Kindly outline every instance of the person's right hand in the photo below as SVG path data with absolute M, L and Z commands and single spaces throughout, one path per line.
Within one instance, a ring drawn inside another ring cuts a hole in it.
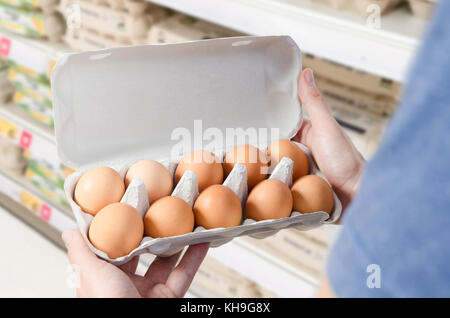
M 310 119 L 304 122 L 300 132 L 292 139 L 306 145 L 311 151 L 316 163 L 321 171 L 332 185 L 343 205 L 343 209 L 350 203 L 358 188 L 359 182 L 365 163 L 363 157 L 356 149 L 346 134 L 331 114 L 315 84 L 312 69 L 306 69 L 300 74 L 298 85 L 299 97 L 308 112 Z

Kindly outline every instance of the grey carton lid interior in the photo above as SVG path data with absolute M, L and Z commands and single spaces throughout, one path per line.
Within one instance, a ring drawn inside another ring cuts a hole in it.
M 279 138 L 291 138 L 296 134 L 302 122 L 302 114 L 297 92 L 297 82 L 301 69 L 301 52 L 289 36 L 273 36 L 255 37 L 251 36 L 197 41 L 177 44 L 149 45 L 122 47 L 65 55 L 57 62 L 52 75 L 52 88 L 56 139 L 59 156 L 63 162 L 73 168 L 128 159 L 152 158 L 156 160 L 169 157 L 173 146 L 179 142 L 176 128 L 187 128 L 193 135 L 195 120 L 200 120 L 203 132 L 212 127 L 226 135 L 226 128 L 279 128 Z

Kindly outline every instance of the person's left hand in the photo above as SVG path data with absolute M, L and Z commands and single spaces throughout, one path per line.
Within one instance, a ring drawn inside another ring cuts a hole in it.
M 209 248 L 209 243 L 206 243 L 190 246 L 177 266 L 175 267 L 181 252 L 167 258 L 157 257 L 150 266 L 143 277 L 135 274 L 138 263 L 138 256 L 134 257 L 130 262 L 118 267 L 98 258 L 89 248 L 79 232 L 75 230 L 66 230 L 62 236 L 67 248 L 70 263 L 76 267 L 76 271 L 80 276 L 77 291 L 77 297 L 179 297 L 183 297 L 190 285 Z

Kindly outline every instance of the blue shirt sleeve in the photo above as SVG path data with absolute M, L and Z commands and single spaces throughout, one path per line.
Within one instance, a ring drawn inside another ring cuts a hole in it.
M 368 164 L 361 183 L 360 191 L 345 214 L 341 233 L 330 254 L 327 266 L 327 272 L 333 291 L 340 297 L 450 297 L 450 84 L 450 2 L 441 0 L 410 74 L 401 105 L 390 123 L 378 152 Z

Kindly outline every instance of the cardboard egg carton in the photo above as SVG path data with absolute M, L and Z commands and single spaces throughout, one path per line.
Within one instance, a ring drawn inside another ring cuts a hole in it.
M 95 50 L 120 46 L 124 46 L 133 44 L 127 39 L 117 39 L 108 35 L 104 35 L 94 31 L 82 28 L 76 29 L 69 29 L 64 36 L 63 40 L 72 48 L 77 50 L 84 51 Z
M 58 6 L 59 0 L 1 0 L 0 2 L 7 4 L 11 6 L 23 9 L 29 10 L 40 11 L 46 13 L 44 14 L 49 14 L 56 10 L 57 6 Z
M 4 104 L 8 102 L 12 99 L 14 92 L 14 86 L 12 85 L 8 79 L 8 68 L 6 64 L 3 60 L 0 59 L 0 104 Z
M 154 24 L 166 18 L 169 14 L 168 10 L 151 4 L 147 1 L 141 0 L 111 0 L 107 1 L 69 0 L 62 0 L 60 4 L 60 10 L 66 17 L 68 21 L 72 18 L 77 25 L 73 27 L 74 32 L 70 33 L 67 41 L 81 41 L 88 40 L 85 33 L 77 34 L 78 28 L 94 31 L 98 34 L 114 39 L 110 46 L 118 46 L 114 44 L 141 44 L 146 43 L 146 39 L 149 28 Z M 98 36 L 94 43 L 103 42 L 101 36 Z M 88 42 L 85 46 L 90 46 Z M 78 43 L 77 47 L 82 46 Z M 77 15 L 77 20 L 74 16 Z
M 49 83 L 42 82 L 28 76 L 23 73 L 18 71 L 14 68 L 10 68 L 8 71 L 8 80 L 18 89 L 35 100 L 39 103 L 47 106 L 51 108 L 52 107 L 51 96 L 51 91 Z
M 148 33 L 148 43 L 176 43 L 197 40 L 216 38 L 230 37 L 240 35 L 239 33 L 218 25 L 211 23 L 192 17 L 181 14 L 175 14 L 175 15 L 152 26 Z
M 49 13 L 45 12 L 33 11 L 23 9 L 10 6 L 0 2 L 0 26 L 12 32 L 28 36 L 46 38 L 52 42 L 56 42 L 60 40 L 65 30 L 65 24 L 63 19 L 60 14 L 54 11 Z
M 230 228 L 224 228 L 206 229 L 200 226 L 196 226 L 193 232 L 182 235 L 164 238 L 158 238 L 144 237 L 139 246 L 127 255 L 114 259 L 109 258 L 107 254 L 97 249 L 89 242 L 88 235 L 89 226 L 94 216 L 82 211 L 73 198 L 74 190 L 79 179 L 86 170 L 82 169 L 71 175 L 65 180 L 65 192 L 82 234 L 91 249 L 96 255 L 117 265 L 125 263 L 135 256 L 145 253 L 149 253 L 161 256 L 168 256 L 178 253 L 186 246 L 209 241 L 211 247 L 218 247 L 230 241 L 235 237 L 247 235 L 255 238 L 262 239 L 275 234 L 282 229 L 292 227 L 303 231 L 315 228 L 322 224 L 333 223 L 339 218 L 342 210 L 342 204 L 337 196 L 333 191 L 334 205 L 331 215 L 323 211 L 304 214 L 294 210 L 289 217 L 280 219 L 257 221 L 247 218 L 242 219 L 241 225 Z M 149 207 L 148 194 L 142 181 L 136 178 L 129 185 L 121 201 L 135 207 L 143 218 Z M 246 167 L 237 163 L 222 184 L 231 189 L 239 198 L 244 208 L 248 195 Z M 188 170 L 184 174 L 172 192 L 172 196 L 176 196 L 186 201 L 192 208 L 199 194 L 197 177 L 193 172 Z M 284 157 L 273 169 L 268 179 L 275 179 L 284 183 L 290 188 L 292 184 L 292 176 L 293 160 Z M 326 180 L 315 164 L 308 149 L 304 145 L 296 143 L 307 156 L 310 169 L 308 173 L 317 175 Z M 176 161 L 168 160 L 160 161 L 173 176 L 181 157 Z M 124 178 L 128 169 L 135 161 L 131 161 L 119 166 L 115 165 L 111 166 Z M 224 152 L 216 153 L 217 157 L 223 160 Z M 266 152 L 267 147 L 259 147 L 261 151 Z
M 308 232 L 301 232 L 294 229 L 289 229 L 281 231 L 274 235 L 261 240 L 256 240 L 250 237 L 239 238 L 247 243 L 251 248 L 256 249 L 274 258 L 278 262 L 284 263 L 307 273 L 317 279 L 319 279 L 323 271 L 329 251 L 329 247 L 308 237 Z
M 381 116 L 391 115 L 396 108 L 397 100 L 394 99 L 387 96 L 362 91 L 356 88 L 340 84 L 340 83 L 328 80 L 320 76 L 316 76 L 316 83 L 323 96 L 328 96 L 332 98 L 344 101 L 348 105 L 362 111 Z
M 15 174 L 22 175 L 25 170 L 27 165 L 27 161 L 24 156 L 24 151 L 23 149 L 2 136 L 0 136 L 0 164 L 1 168 L 7 171 Z
M 192 289 L 203 297 L 250 298 L 276 297 L 276 295 L 260 286 L 256 283 L 241 275 L 222 263 L 212 258 L 207 256 L 202 263 L 192 283 Z
M 41 104 L 37 101 L 28 95 L 22 90 L 20 88 L 16 88 L 13 98 L 13 102 L 18 105 L 27 112 L 30 116 L 44 124 L 51 127 L 53 126 L 53 119 L 52 108 L 44 104 Z
M 433 12 L 436 5 L 436 0 L 409 0 L 409 5 L 412 11 L 413 15 L 421 19 L 422 19 L 426 20 L 430 18 Z
M 343 85 L 355 88 L 371 95 L 384 96 L 392 100 L 398 100 L 400 97 L 402 89 L 402 85 L 400 83 L 371 74 L 346 66 L 330 61 L 313 56 L 309 54 L 303 54 L 303 66 L 310 68 L 314 71 L 314 73 L 324 78 Z
M 152 159 L 162 162 L 172 174 L 182 156 L 193 150 L 203 149 L 211 151 L 220 159 L 235 146 L 243 143 L 257 146 L 263 153 L 274 140 L 294 138 L 303 123 L 303 114 L 298 95 L 298 75 L 301 71 L 301 53 L 296 43 L 288 36 L 248 36 L 195 41 L 173 44 L 144 45 L 112 48 L 91 52 L 68 54 L 60 59 L 53 70 L 51 82 L 58 154 L 64 164 L 78 170 L 65 180 L 65 190 L 81 233 L 89 244 L 87 234 L 92 215 L 83 213 L 72 197 L 77 181 L 84 172 L 95 166 L 108 166 L 114 168 L 123 177 L 130 165 L 141 159 Z M 260 239 L 292 226 L 302 230 L 309 230 L 326 223 L 333 223 L 339 218 L 342 208 L 340 201 L 334 193 L 335 205 L 331 215 L 325 212 L 305 214 L 293 212 L 290 217 L 256 222 L 249 219 L 243 220 L 240 226 L 207 230 L 197 227 L 192 233 L 166 238 L 144 238 L 139 246 L 128 255 L 112 260 L 106 254 L 91 247 L 100 256 L 116 264 L 123 264 L 136 255 L 144 253 L 166 256 L 174 254 L 187 245 L 210 242 L 212 246 L 219 246 L 239 236 L 251 235 Z M 134 180 L 125 193 L 123 201 L 136 207 L 142 216 L 147 211 L 148 201 L 144 184 L 139 180 Z M 182 198 L 192 206 L 198 194 L 197 178 L 188 170 L 171 194 Z M 234 191 L 244 205 L 247 194 L 244 166 L 236 165 L 223 184 Z M 285 158 L 271 172 L 271 177 L 291 185 L 292 160 Z M 204 122 L 209 131 L 200 131 L 201 145 L 196 144 L 198 122 Z M 301 145 L 310 160 L 310 173 L 321 175 L 306 148 Z M 194 132 L 194 145 L 187 145 L 176 137 L 187 135 L 190 142 Z M 218 144 L 211 144 L 209 132 L 218 133 Z M 230 130 L 242 142 L 236 142 L 235 138 L 228 138 Z M 98 122 L 98 117 L 106 114 L 107 120 Z M 208 138 L 208 145 L 204 147 L 202 141 Z M 130 78 L 133 82 L 124 82 L 122 78 Z M 259 136 L 261 131 L 272 135 Z

